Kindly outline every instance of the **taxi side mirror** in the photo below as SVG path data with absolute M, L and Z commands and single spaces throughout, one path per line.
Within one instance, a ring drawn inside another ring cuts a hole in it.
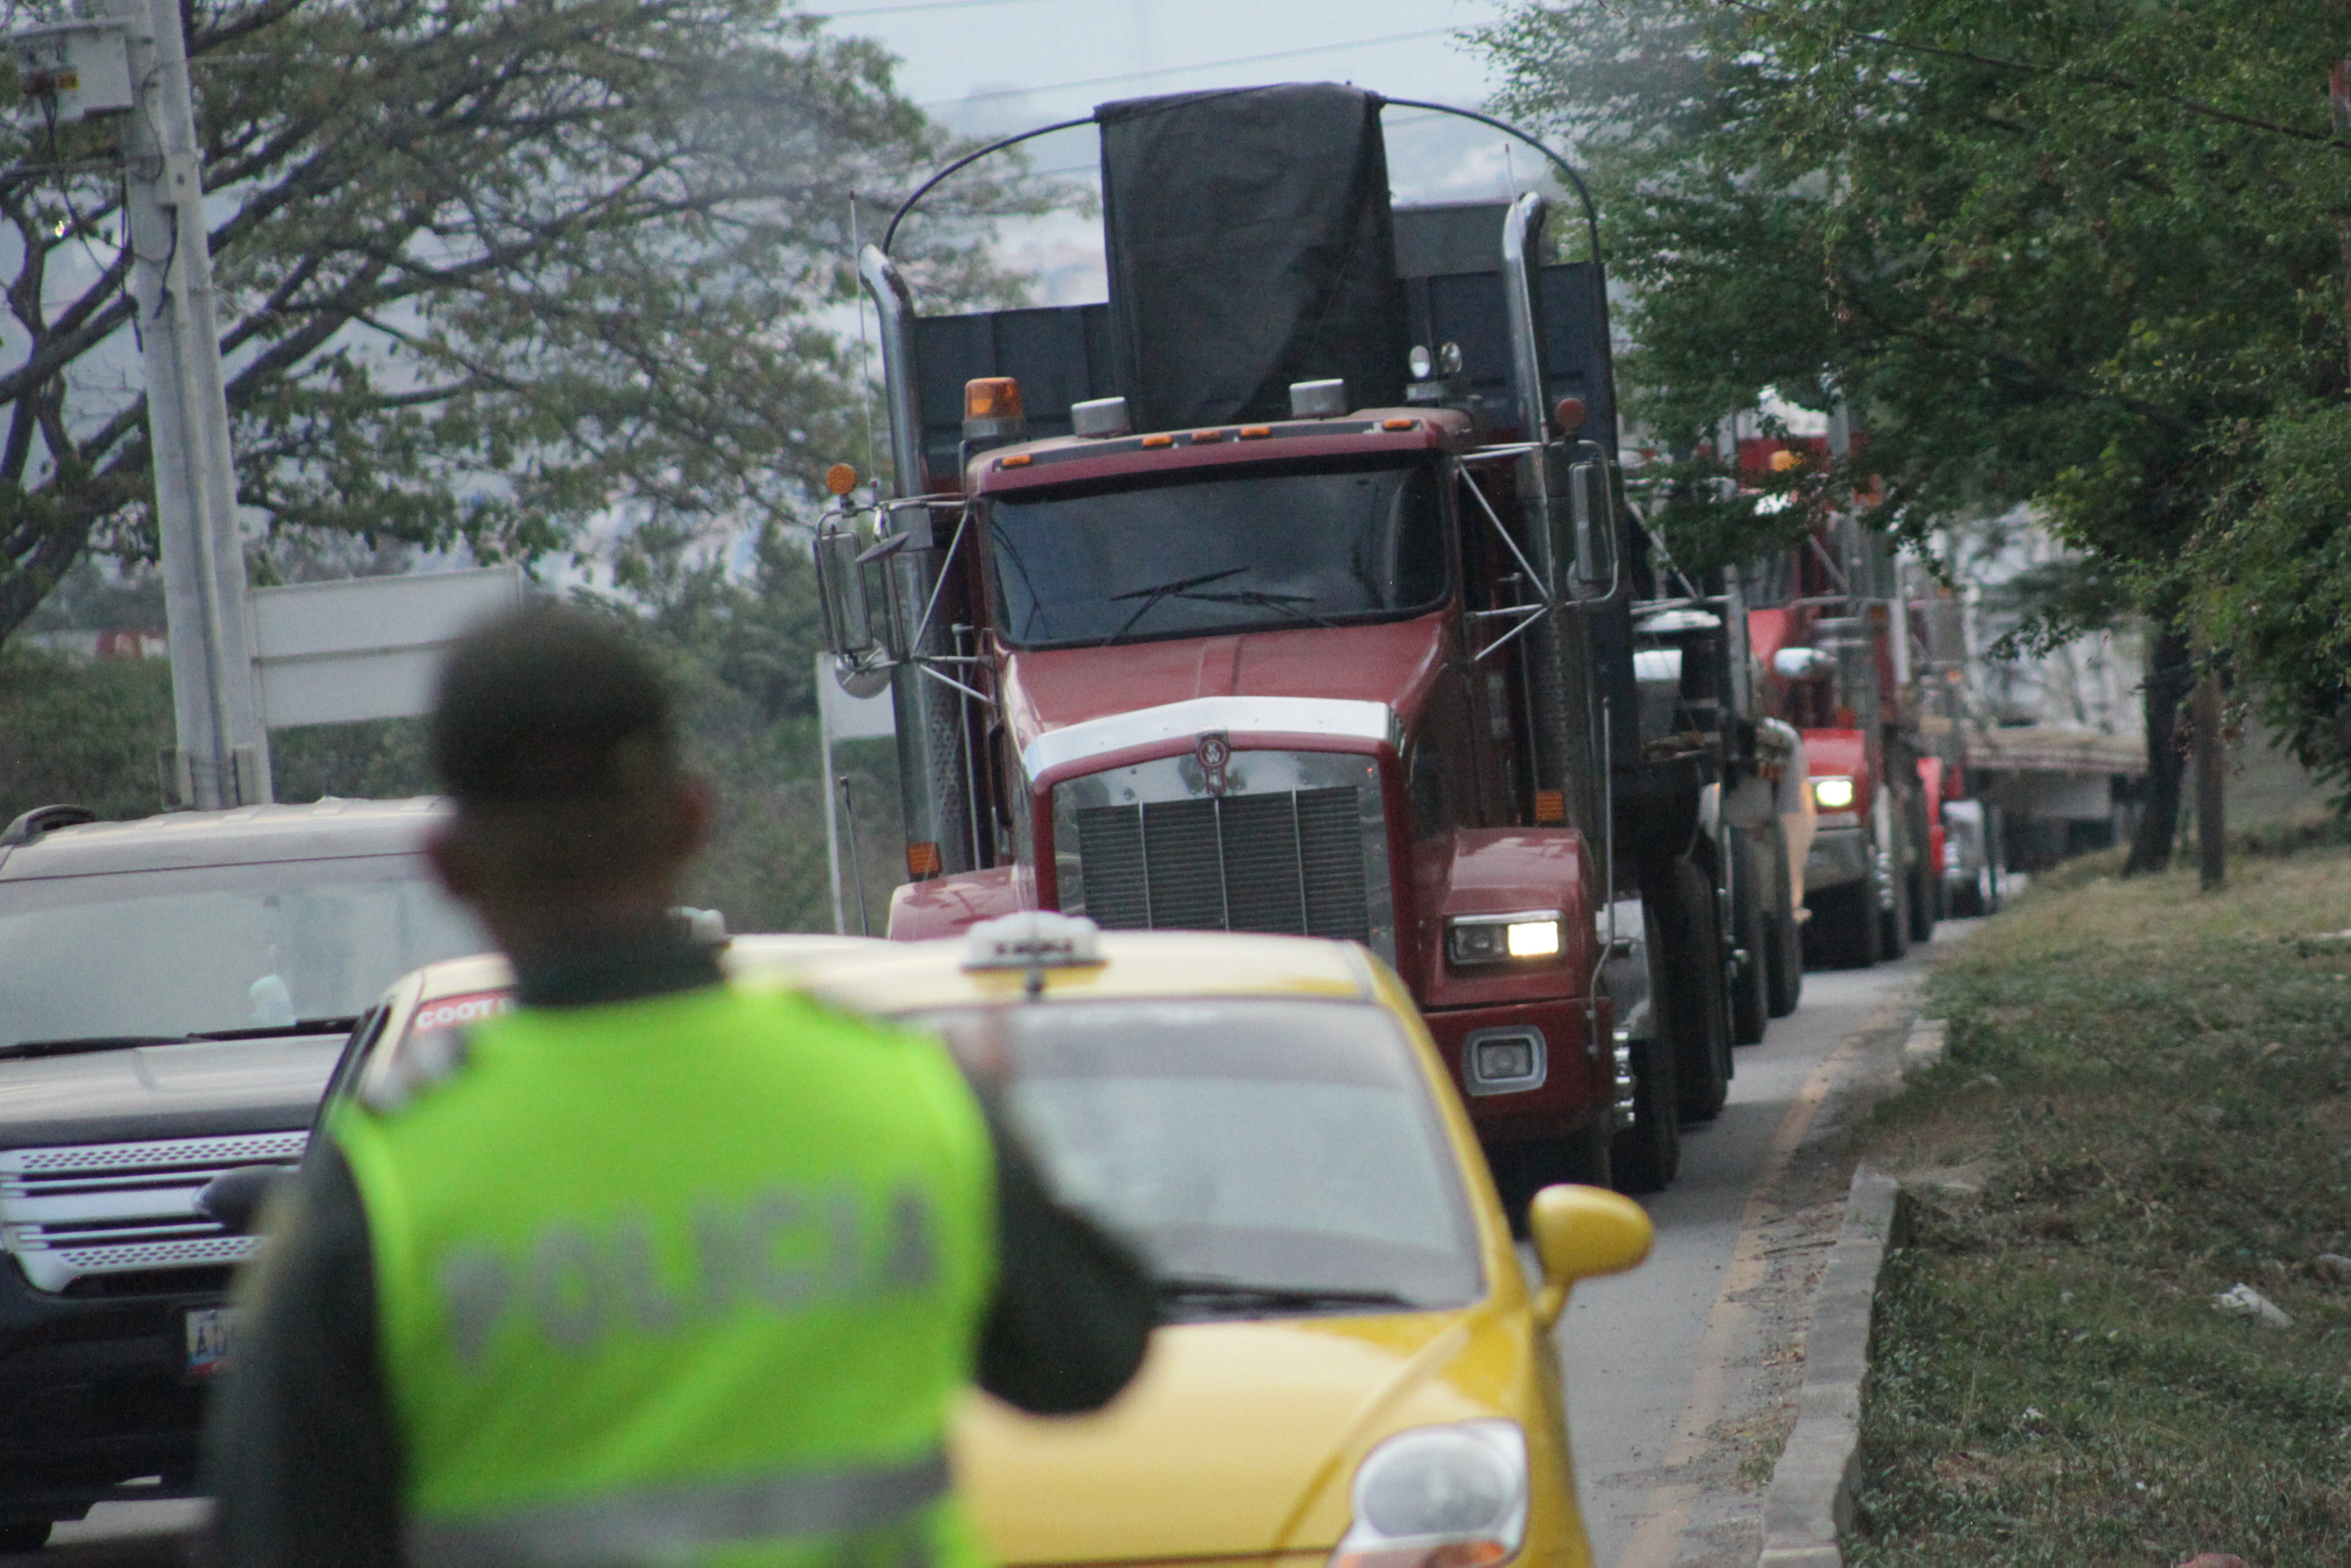
M 1537 1316 L 1547 1324 L 1555 1321 L 1563 1309 L 1570 1288 L 1580 1280 L 1626 1272 L 1648 1257 L 1654 1232 L 1649 1217 L 1635 1202 L 1613 1191 L 1588 1186 L 1562 1184 L 1544 1188 L 1532 1197 L 1528 1227 L 1542 1268 L 1543 1284 L 1536 1304 Z

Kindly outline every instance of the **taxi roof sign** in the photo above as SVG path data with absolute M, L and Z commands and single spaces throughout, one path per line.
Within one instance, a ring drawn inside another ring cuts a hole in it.
M 1001 970 L 1035 970 L 1102 965 L 1099 928 L 1090 919 L 1047 910 L 1031 910 L 1007 915 L 978 923 L 967 931 L 963 968 L 967 971 Z

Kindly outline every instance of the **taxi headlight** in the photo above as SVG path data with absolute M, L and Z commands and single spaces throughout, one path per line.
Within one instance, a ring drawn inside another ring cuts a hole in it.
M 1563 930 L 1559 912 L 1547 910 L 1500 915 L 1458 917 L 1447 921 L 1447 949 L 1448 960 L 1457 967 L 1477 967 L 1557 958 L 1563 947 Z
M 1844 810 L 1852 807 L 1855 798 L 1855 784 L 1851 777 L 1832 775 L 1813 778 L 1811 783 L 1816 806 L 1823 810 Z
M 1491 1568 L 1516 1556 L 1523 1543 L 1527 1511 L 1527 1463 L 1524 1434 L 1514 1421 L 1480 1420 L 1407 1430 L 1383 1442 L 1364 1459 L 1353 1479 L 1352 1526 L 1333 1553 L 1330 1568 Z

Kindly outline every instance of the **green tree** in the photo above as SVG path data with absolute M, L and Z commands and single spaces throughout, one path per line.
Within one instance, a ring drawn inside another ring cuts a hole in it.
M 1841 398 L 1869 436 L 1867 468 L 1886 481 L 1877 521 L 1900 535 L 1974 507 L 2037 501 L 2093 571 L 2151 615 L 2151 739 L 2168 733 L 2184 683 L 2185 613 L 2247 628 L 2260 585 L 2290 559 L 2262 557 L 2295 532 L 2273 505 L 2276 527 L 2239 526 L 2260 500 L 2302 472 L 2313 409 L 2342 396 L 2345 380 L 2339 236 L 2351 213 L 2351 151 L 2333 137 L 2323 96 L 2329 65 L 2351 47 L 2351 3 L 2276 6 L 2257 0 L 1572 0 L 1525 5 L 1483 38 L 1504 73 L 1503 106 L 1570 139 L 1593 168 L 1616 275 L 1635 285 L 1635 406 L 1678 444 L 1694 450 L 1719 417 L 1752 404 L 1764 388 L 1824 411 Z M 2242 671 L 2267 684 L 2320 652 L 2308 621 L 2272 615 L 2234 652 Z M 2288 727 L 2315 746 L 2346 688 L 2285 680 L 2295 721 Z M 1777 524 L 1734 506 L 1707 522 L 1719 554 L 1768 543 Z M 2176 798 L 2176 756 L 2159 743 L 2152 761 L 2175 793 L 2150 811 L 2143 847 L 2168 851 Z M 2079 624 L 2064 607 L 2099 601 L 2076 594 L 2051 598 L 2050 633 Z
M 187 14 L 242 499 L 277 531 L 350 534 L 498 558 L 530 558 L 652 515 L 758 521 L 805 506 L 808 474 L 852 446 L 859 372 L 832 324 L 852 292 L 852 192 L 891 192 L 950 152 L 950 139 L 894 89 L 889 56 L 770 0 L 225 0 Z M 11 327 L 0 364 L 0 638 L 17 628 L 85 551 L 135 560 L 155 557 L 143 399 L 137 393 L 114 123 L 102 118 L 51 129 L 0 78 L 0 216 L 12 239 L 0 264 Z M 1018 291 L 976 244 L 971 213 L 1029 209 L 1050 197 L 959 181 L 934 220 L 909 225 L 899 253 L 935 305 L 1008 298 Z M 64 16 L 65 0 L 40 0 L 16 11 L 22 23 Z

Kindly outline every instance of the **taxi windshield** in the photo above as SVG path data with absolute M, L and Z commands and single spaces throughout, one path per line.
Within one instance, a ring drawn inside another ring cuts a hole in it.
M 1013 1008 L 985 1021 L 968 1013 L 929 1020 L 986 1029 L 1001 1021 L 1012 1069 L 1004 1098 L 1008 1115 L 1058 1196 L 1124 1236 L 1152 1264 L 1172 1317 L 1453 1308 L 1477 1300 L 1484 1283 L 1458 1165 L 1407 1040 L 1390 1014 L 1368 1005 L 1267 998 L 1087 1002 Z
M 268 863 L 60 877 L 0 884 L 1 1055 L 49 1043 L 132 1044 L 204 1033 L 292 1033 L 306 1024 L 349 1026 L 395 978 L 427 962 L 481 950 L 490 944 L 476 922 L 434 885 L 421 855 L 373 855 Z
M 1398 617 L 1431 609 L 1447 592 L 1444 537 L 1435 467 L 1426 458 L 1387 453 L 1095 482 L 998 494 L 987 504 L 987 531 L 999 636 L 1019 649 L 1079 646 Z

